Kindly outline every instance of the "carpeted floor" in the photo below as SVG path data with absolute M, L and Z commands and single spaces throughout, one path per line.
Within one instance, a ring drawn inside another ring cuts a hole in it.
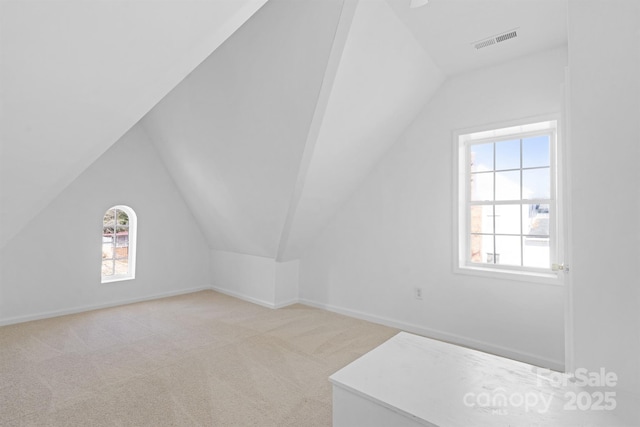
M 331 388 L 327 378 L 334 372 L 396 334 L 397 330 L 301 305 L 272 311 L 210 290 L 186 295 L 9 326 L 0 327 L 0 426 L 330 426 L 331 422 Z

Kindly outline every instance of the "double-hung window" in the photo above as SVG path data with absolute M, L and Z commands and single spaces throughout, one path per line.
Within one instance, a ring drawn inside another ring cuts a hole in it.
M 557 263 L 560 250 L 558 191 L 557 144 L 557 120 L 549 120 L 502 128 L 456 134 L 458 165 L 457 172 L 458 190 L 458 260 L 457 271 L 482 274 L 482 272 L 506 273 L 553 278 L 557 276 L 552 267 L 552 263 Z

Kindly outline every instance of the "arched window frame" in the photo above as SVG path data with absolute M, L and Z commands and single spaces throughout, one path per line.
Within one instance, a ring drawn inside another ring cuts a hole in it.
M 113 209 L 122 211 L 126 213 L 128 217 L 128 272 L 125 274 L 115 274 L 107 276 L 103 275 L 101 270 L 101 283 L 110 283 L 120 281 L 135 279 L 136 261 L 137 231 L 137 216 L 135 212 L 131 207 L 124 205 L 115 205 L 104 211 L 102 222 L 102 244 L 104 244 L 104 218 L 109 211 Z

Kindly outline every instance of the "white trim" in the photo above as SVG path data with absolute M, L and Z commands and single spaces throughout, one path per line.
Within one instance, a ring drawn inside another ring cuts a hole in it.
M 274 309 L 278 309 L 293 305 L 299 303 L 299 302 L 298 298 L 294 298 L 274 304 Z
M 391 319 L 354 310 L 301 298 L 289 300 L 281 303 L 275 304 L 232 291 L 214 286 L 202 286 L 204 287 L 190 288 L 123 300 L 114 301 L 106 303 L 89 305 L 22 316 L 0 319 L 0 326 L 8 325 L 90 311 L 152 300 L 209 290 L 237 298 L 268 308 L 277 309 L 298 303 L 359 319 L 395 328 L 427 337 L 486 352 L 492 354 L 559 371 L 564 371 L 564 362 L 547 358 L 542 356 L 505 347 L 466 337 Z
M 563 123 L 567 124 L 558 131 L 563 138 L 563 143 L 558 151 L 559 162 L 562 161 L 563 168 L 557 178 L 562 181 L 558 191 L 562 191 L 563 203 L 561 207 L 561 212 L 564 223 L 564 246 L 562 247 L 565 263 L 570 266 L 572 265 L 571 243 L 573 239 L 573 223 L 570 219 L 572 218 L 572 172 L 572 165 L 571 158 L 572 148 L 571 127 L 568 126 L 571 109 L 570 99 L 570 91 L 571 85 L 568 65 L 565 69 Z M 565 341 L 565 366 L 566 372 L 575 372 L 575 356 L 574 317 L 574 303 L 573 299 L 574 285 L 570 274 L 566 275 L 565 282 L 566 288 L 564 314 L 565 321 L 564 325 Z
M 482 132 L 512 128 L 538 123 L 555 122 L 554 126 L 542 129 L 521 132 L 517 135 L 551 134 L 550 149 L 551 190 L 549 204 L 552 211 L 553 220 L 550 226 L 550 253 L 551 263 L 563 264 L 564 260 L 563 208 L 562 203 L 564 194 L 562 190 L 564 166 L 561 162 L 562 157 L 559 152 L 565 142 L 560 143 L 562 127 L 560 113 L 549 113 L 549 114 L 456 130 L 452 131 L 452 176 L 455 195 L 452 199 L 453 222 L 452 269 L 454 273 L 542 284 L 564 285 L 564 274 L 559 274 L 550 270 L 525 267 L 491 266 L 484 264 L 473 265 L 468 259 L 468 250 L 470 246 L 469 222 L 467 205 L 469 201 L 467 178 L 470 172 L 468 166 L 468 145 L 512 138 L 514 133 L 478 138 L 462 142 L 461 138 L 466 135 Z M 494 205 L 502 203 L 494 201 Z M 466 195 L 462 199 L 461 194 Z M 460 249 L 465 248 L 464 253 Z
M 271 302 L 261 299 L 249 296 L 245 294 L 234 291 L 216 286 L 212 285 L 210 289 L 223 294 L 230 296 L 252 303 L 262 306 L 267 308 L 276 309 L 288 306 L 293 304 L 298 303 L 298 299 L 293 299 L 282 302 L 276 303 Z
M 537 273 L 533 271 L 519 270 L 512 270 L 505 268 L 500 269 L 496 268 L 479 266 L 462 266 L 454 265 L 454 273 L 473 276 L 479 276 L 488 278 L 505 280 L 522 282 L 557 286 L 563 286 L 563 277 L 560 273 L 546 272 Z
M 114 209 L 116 213 L 114 220 L 114 240 L 113 245 L 114 255 L 114 262 L 113 266 L 115 274 L 115 254 L 117 239 L 117 211 L 119 210 L 125 212 L 128 218 L 128 223 L 127 227 L 128 233 L 128 261 L 127 259 L 128 270 L 127 274 L 104 276 L 101 273 L 101 280 L 100 284 L 106 284 L 116 282 L 131 280 L 135 279 L 136 265 L 137 237 L 137 215 L 133 208 L 125 205 L 115 205 L 106 210 L 105 215 L 109 210 Z M 104 234 L 104 225 L 102 225 L 101 236 Z
M 111 283 L 124 281 L 133 280 L 135 279 L 135 277 L 128 275 L 114 275 L 110 276 L 107 276 L 107 278 L 102 278 L 100 284 L 107 284 Z
M 409 323 L 403 322 L 388 318 L 342 307 L 321 303 L 306 299 L 300 298 L 299 303 L 313 307 L 375 323 L 391 327 L 423 336 L 485 352 L 491 354 L 527 363 L 533 365 L 563 372 L 564 370 L 564 361 L 550 359 L 546 357 L 474 339 Z
M 211 290 L 211 286 L 202 286 L 204 287 L 191 288 L 150 295 L 146 296 L 114 301 L 106 303 L 94 304 L 71 308 L 38 313 L 29 315 L 10 317 L 11 318 L 0 319 L 0 326 L 2 326 L 25 322 L 50 318 L 96 310 L 146 301 L 186 294 L 207 290 Z

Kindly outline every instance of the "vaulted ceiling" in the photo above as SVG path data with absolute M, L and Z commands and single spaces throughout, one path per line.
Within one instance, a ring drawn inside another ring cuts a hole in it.
M 292 0 L 271 0 L 151 111 L 143 123 L 208 238 L 210 247 L 284 260 L 296 258 L 327 222 L 409 123 L 443 80 L 443 75 L 384 0 L 368 0 L 357 3 L 332 0 L 303 2 Z
M 4 0 L 0 3 L 0 97 L 2 101 L 0 175 L 0 248 L 107 149 L 268 0 L 196 0 L 112 1 L 98 2 L 79 0 L 42 1 Z
M 540 51 L 567 44 L 567 0 L 430 0 L 426 6 L 413 9 L 407 6 L 411 0 L 387 0 L 397 15 L 444 73 L 451 75 L 506 61 Z M 474 49 L 474 43 L 512 30 L 517 30 L 517 38 L 479 50 Z
M 158 149 L 175 181 L 213 248 L 275 258 L 290 199 L 295 186 L 299 167 L 343 5 L 342 0 L 329 0 L 305 2 L 289 0 L 271 0 L 150 112 L 142 122 Z
M 295 259 L 322 230 L 448 76 L 566 43 L 565 0 L 430 0 L 426 6 L 411 10 L 409 0 L 259 0 L 88 2 L 77 0 L 27 2 L 10 0 L 2 3 L 2 196 L 1 203 L 2 223 L 2 245 L 137 121 L 147 131 L 212 248 L 284 260 Z M 477 52 L 472 42 L 518 27 L 518 38 Z
M 295 259 L 317 235 L 419 112 L 444 79 L 444 75 L 417 42 L 384 0 L 366 0 L 358 3 L 334 78 L 326 104 L 318 104 L 324 111 L 317 134 L 308 141 L 308 150 L 312 153 L 308 163 L 303 164 L 299 190 L 294 196 L 279 248 L 278 259 Z

